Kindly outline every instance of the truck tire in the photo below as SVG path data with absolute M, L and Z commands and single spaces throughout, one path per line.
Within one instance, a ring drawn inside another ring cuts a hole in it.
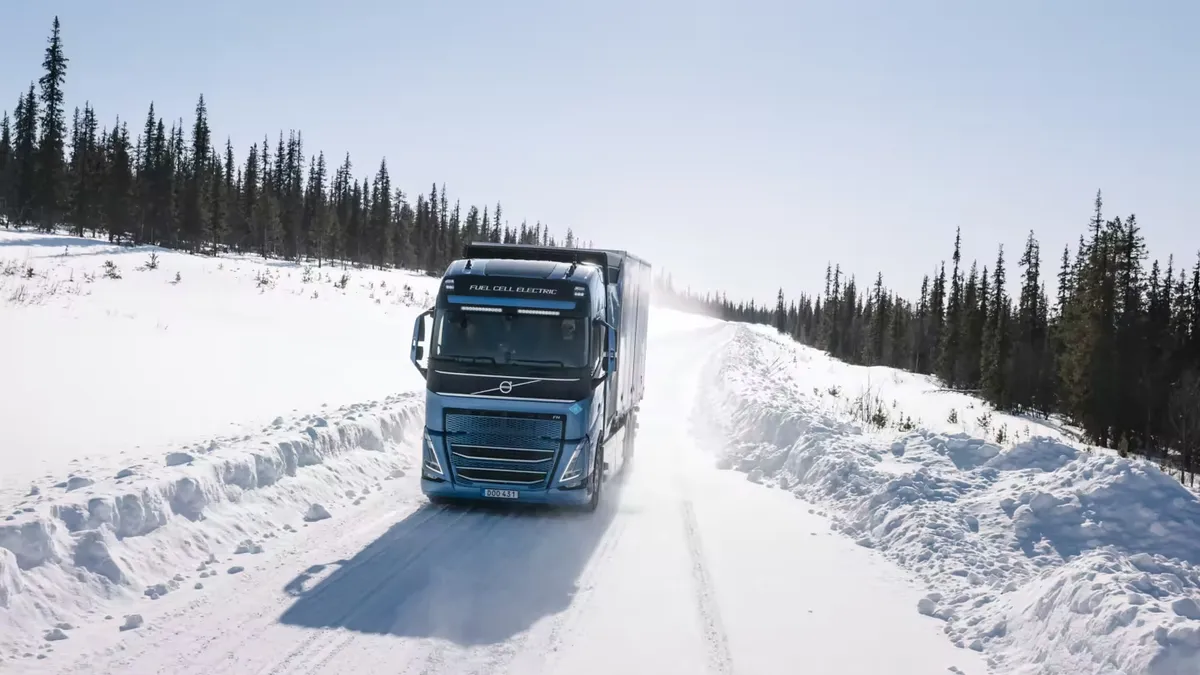
M 584 507 L 587 512 L 594 512 L 600 503 L 602 488 L 604 481 L 603 470 L 604 472 L 604 447 L 602 444 L 598 449 L 593 459 L 593 465 L 591 475 L 591 479 L 593 483 L 592 490 L 589 501 Z
M 623 449 L 623 466 L 627 466 L 632 462 L 634 454 L 635 448 L 637 429 L 637 415 L 635 411 L 630 416 L 627 422 L 627 429 L 624 440 Z

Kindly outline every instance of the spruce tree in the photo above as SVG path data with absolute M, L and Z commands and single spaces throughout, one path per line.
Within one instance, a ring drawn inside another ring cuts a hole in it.
M 885 341 L 890 323 L 890 319 L 885 301 L 885 294 L 882 277 L 882 273 L 878 273 L 868 301 L 869 316 L 863 317 L 867 324 L 866 335 L 862 342 L 862 362 L 868 365 L 876 365 L 883 362 Z
M 979 385 L 979 373 L 982 354 L 982 336 L 984 320 L 981 310 L 980 295 L 986 292 L 986 288 L 981 290 L 977 263 L 972 261 L 964 292 L 961 321 L 960 340 L 959 350 L 961 355 L 958 361 L 956 380 L 963 389 L 977 389 Z
M 953 387 L 960 384 L 957 380 L 957 362 L 959 358 L 962 316 L 963 291 L 960 274 L 961 250 L 961 228 L 957 228 L 952 261 L 951 288 L 943 326 L 941 331 L 939 349 L 937 357 L 937 374 L 947 385 Z
M 105 220 L 110 241 L 124 241 L 132 237 L 135 190 L 133 158 L 130 153 L 130 141 L 128 127 L 118 119 L 107 140 L 105 153 L 108 159 L 103 178 L 104 182 L 101 193 Z
M 1017 308 L 1014 353 L 1011 383 L 1011 403 L 1019 409 L 1047 411 L 1051 409 L 1052 401 L 1046 400 L 1047 394 L 1044 382 L 1048 376 L 1044 371 L 1048 364 L 1048 318 L 1040 269 L 1040 246 L 1031 230 L 1018 265 L 1023 269 L 1021 288 Z
M 1000 246 L 992 281 L 991 313 L 986 324 L 981 368 L 982 392 L 986 399 L 999 409 L 1008 409 L 1010 405 L 1008 374 L 1010 350 L 1009 302 L 1005 290 L 1005 279 L 1003 246 Z
M 48 231 L 53 230 L 62 220 L 65 209 L 66 179 L 64 152 L 66 132 L 63 89 L 68 61 L 63 51 L 59 21 L 56 15 L 43 60 L 44 73 L 39 80 L 42 106 L 41 135 L 38 146 L 35 207 L 41 226 Z
M 192 138 L 190 159 L 184 178 L 186 185 L 184 190 L 185 200 L 182 211 L 182 236 L 193 252 L 198 252 L 202 243 L 206 238 L 205 233 L 210 224 L 209 216 L 212 206 L 212 201 L 209 192 L 210 172 L 209 151 L 211 140 L 207 119 L 207 110 L 203 95 L 200 95 L 195 108 L 195 117 L 192 127 Z
M 21 225 L 28 224 L 34 220 L 37 182 L 37 150 L 38 109 L 34 86 L 31 82 L 25 95 L 19 100 L 14 113 L 14 134 L 13 167 L 12 171 L 14 186 L 10 191 L 14 196 L 14 202 L 10 207 L 13 221 Z
M 9 211 L 9 204 L 14 197 L 11 193 L 13 161 L 12 162 L 13 153 L 11 121 L 8 113 L 6 110 L 0 120 L 0 220 L 4 220 L 6 227 L 11 219 Z
M 220 196 L 221 206 L 224 216 L 222 227 L 221 243 L 234 243 L 233 249 L 237 249 L 236 243 L 230 241 L 240 227 L 240 206 L 238 196 L 239 187 L 238 168 L 235 162 L 231 139 L 227 136 L 222 173 L 224 181 Z
M 68 187 L 65 205 L 69 205 L 69 219 L 77 236 L 83 236 L 85 228 L 97 229 L 103 225 L 98 220 L 100 213 L 102 182 L 99 157 L 100 151 L 97 136 L 97 122 L 94 110 L 86 103 L 81 115 L 77 109 L 73 119 L 71 138 L 71 157 L 65 179 Z
M 911 357 L 910 368 L 913 372 L 924 372 L 926 365 L 925 356 L 928 349 L 928 343 L 929 327 L 931 322 L 930 295 L 930 278 L 927 274 L 923 277 L 918 300 L 915 333 Z
M 204 213 L 206 220 L 204 224 L 205 239 L 212 255 L 219 255 L 221 246 L 227 235 L 226 207 L 224 198 L 225 180 L 223 165 L 215 156 L 214 152 L 210 149 L 206 162 L 207 170 L 204 182 L 206 188 Z
M 330 257 L 334 245 L 336 220 L 331 214 L 327 204 L 326 185 L 327 168 L 324 153 L 320 152 L 312 168 L 309 186 L 312 202 L 313 218 L 311 236 L 312 241 L 310 249 L 315 256 L 320 268 L 323 258 Z
M 928 351 L 925 357 L 926 369 L 921 372 L 936 373 L 937 359 L 941 351 L 942 336 L 944 332 L 945 318 L 946 281 L 944 261 L 939 266 L 938 273 L 934 280 L 931 292 L 930 303 L 931 317 L 927 342 Z

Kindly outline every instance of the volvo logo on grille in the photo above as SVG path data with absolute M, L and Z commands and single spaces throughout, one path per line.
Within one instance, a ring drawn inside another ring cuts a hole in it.
M 471 393 L 472 396 L 482 396 L 491 395 L 498 392 L 503 395 L 508 395 L 515 389 L 544 381 L 540 379 L 531 379 L 515 383 L 510 380 L 503 380 L 497 386 Z

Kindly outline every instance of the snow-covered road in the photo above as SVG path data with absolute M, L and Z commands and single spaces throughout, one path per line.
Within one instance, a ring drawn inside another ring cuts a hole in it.
M 702 368 L 732 336 L 732 326 L 704 326 L 656 331 L 649 356 L 648 386 L 634 464 L 607 494 L 607 503 L 593 515 L 459 507 L 439 508 L 422 503 L 411 480 L 391 481 L 354 520 L 316 523 L 239 575 L 213 576 L 204 595 L 166 594 L 147 628 L 128 632 L 82 627 L 71 633 L 95 649 L 76 654 L 64 672 L 205 674 L 298 673 L 570 673 L 574 675 L 626 673 L 738 673 L 881 674 L 985 672 L 979 654 L 954 648 L 941 632 L 941 623 L 913 611 L 922 593 L 874 553 L 829 530 L 827 521 L 789 493 L 751 484 L 740 474 L 719 471 L 699 447 L 692 424 Z

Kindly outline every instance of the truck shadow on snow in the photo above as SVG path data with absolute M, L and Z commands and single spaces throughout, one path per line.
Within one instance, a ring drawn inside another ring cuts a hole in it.
M 620 507 L 620 479 L 605 484 L 605 498 L 594 514 L 515 506 L 426 506 L 419 508 L 351 559 L 309 567 L 283 588 L 297 599 L 278 619 L 283 624 L 311 628 L 341 628 L 368 634 L 444 639 L 462 646 L 494 644 L 508 640 L 543 617 L 561 612 L 570 605 L 581 573 L 610 526 Z M 326 574 L 332 568 L 333 572 L 311 587 L 312 578 Z

